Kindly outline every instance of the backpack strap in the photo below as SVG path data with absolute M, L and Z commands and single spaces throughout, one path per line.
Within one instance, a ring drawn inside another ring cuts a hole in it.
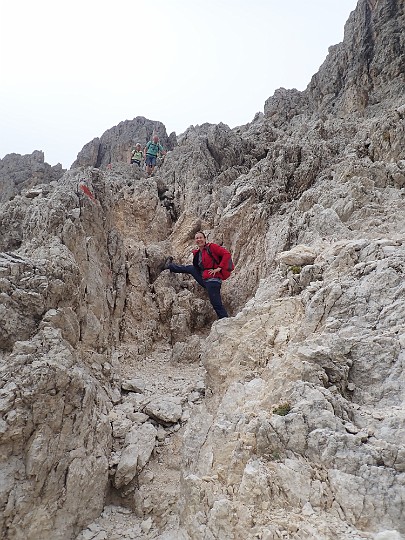
M 147 144 L 147 148 L 146 152 L 148 153 L 149 150 L 152 146 L 152 152 L 154 152 L 155 153 L 151 155 L 158 155 L 160 151 L 160 143 L 154 143 L 153 141 L 149 141 Z
M 213 254 L 209 246 L 209 244 L 208 243 L 205 247 L 207 251 L 207 252 L 216 264 L 217 264 L 218 266 L 220 261 L 216 259 L 216 258 Z

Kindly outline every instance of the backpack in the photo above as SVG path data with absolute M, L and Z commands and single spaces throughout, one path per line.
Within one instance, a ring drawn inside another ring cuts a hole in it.
M 160 143 L 154 143 L 153 141 L 149 141 L 147 144 L 146 149 L 146 153 L 157 157 L 160 151 Z
M 230 257 L 228 265 L 228 268 L 224 269 L 222 269 L 222 280 L 225 280 L 229 278 L 231 274 L 234 269 L 234 264 L 231 257 Z M 219 265 L 219 261 L 213 254 L 210 248 L 209 244 L 206 244 L 205 248 L 207 252 L 216 264 Z
M 143 157 L 143 153 L 142 150 L 139 151 L 135 149 L 133 149 L 131 153 L 131 159 L 132 159 L 136 160 L 141 161 Z

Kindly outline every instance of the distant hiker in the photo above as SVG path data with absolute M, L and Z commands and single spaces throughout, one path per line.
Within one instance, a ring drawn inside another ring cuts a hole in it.
M 140 143 L 137 143 L 131 153 L 131 164 L 135 164 L 139 167 L 141 166 L 141 162 L 143 157 L 142 147 Z
M 207 290 L 210 301 L 219 319 L 228 317 L 228 313 L 222 303 L 221 294 L 221 289 L 222 281 L 230 276 L 231 272 L 234 268 L 230 252 L 218 244 L 212 243 L 207 243 L 205 234 L 201 231 L 195 233 L 195 239 L 198 249 L 193 250 L 193 264 L 189 265 L 178 265 L 173 263 L 173 257 L 168 257 L 163 266 L 163 270 L 167 269 L 174 273 L 184 273 L 192 275 L 197 282 Z
M 152 140 L 148 142 L 144 150 L 144 155 L 147 175 L 150 176 L 152 175 L 156 164 L 158 154 L 161 153 L 165 155 L 166 153 L 163 148 L 159 142 L 159 138 L 157 135 L 153 135 Z

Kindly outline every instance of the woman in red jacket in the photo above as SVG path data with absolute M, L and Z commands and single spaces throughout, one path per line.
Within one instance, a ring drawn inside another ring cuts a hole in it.
M 193 250 L 193 265 L 178 265 L 173 263 L 173 258 L 169 257 L 166 261 L 164 268 L 169 270 L 174 273 L 186 273 L 192 275 L 197 282 L 207 290 L 210 301 L 219 319 L 228 317 L 228 313 L 222 303 L 221 294 L 221 288 L 222 280 L 228 278 L 233 267 L 231 255 L 225 248 L 214 243 L 207 243 L 205 234 L 201 230 L 195 234 L 195 239 L 198 249 Z

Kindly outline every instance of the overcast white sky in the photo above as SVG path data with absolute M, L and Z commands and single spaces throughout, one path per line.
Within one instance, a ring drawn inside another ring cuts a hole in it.
M 278 87 L 304 89 L 327 55 L 328 47 L 342 41 L 345 22 L 358 0 L 109 0 L 67 0 L 0 0 L 0 158 L 9 153 L 28 154 L 35 150 L 45 151 L 45 161 L 53 165 L 59 162 L 68 169 L 84 145 L 121 121 L 139 116 L 163 122 L 168 132 L 182 133 L 191 125 L 223 122 L 232 127 L 250 122 L 257 111 L 263 111 L 264 102 Z

